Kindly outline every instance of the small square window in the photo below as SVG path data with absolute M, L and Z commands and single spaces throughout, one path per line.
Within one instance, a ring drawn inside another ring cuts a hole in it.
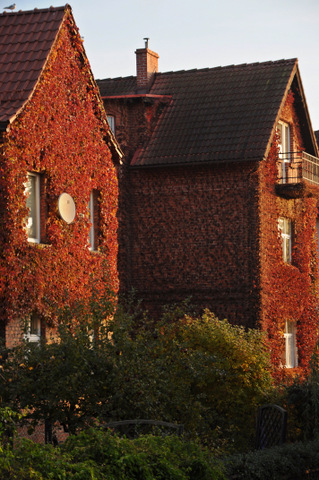
M 285 368 L 294 368 L 298 366 L 298 356 L 297 352 L 296 333 L 297 330 L 295 322 L 287 321 L 285 323 L 285 331 L 284 335 L 285 341 Z
M 27 181 L 25 184 L 25 192 L 27 197 L 26 201 L 26 205 L 29 211 L 25 222 L 25 226 L 29 242 L 33 242 L 40 243 L 40 175 L 35 173 L 27 173 Z
M 283 261 L 286 263 L 291 263 L 292 238 L 292 223 L 290 219 L 284 218 L 279 218 L 278 221 L 278 227 L 280 232 L 282 243 L 282 249 Z

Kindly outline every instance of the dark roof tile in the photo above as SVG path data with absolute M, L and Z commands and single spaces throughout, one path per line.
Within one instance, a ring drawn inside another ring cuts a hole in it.
M 150 93 L 154 95 L 171 95 L 173 100 L 165 109 L 151 138 L 134 165 L 148 165 L 175 164 L 193 162 L 250 160 L 263 158 L 276 117 L 290 77 L 296 63 L 296 59 L 273 62 L 259 63 L 199 70 L 162 73 L 157 74 Z M 120 95 L 119 84 L 125 85 L 125 79 L 121 79 L 116 88 L 117 78 L 110 82 L 112 94 Z M 102 81 L 102 95 L 109 96 L 108 81 Z
M 7 122 L 12 118 L 28 99 L 40 75 L 58 32 L 65 13 L 65 7 L 52 8 L 13 13 L 5 13 L 0 15 L 0 122 Z

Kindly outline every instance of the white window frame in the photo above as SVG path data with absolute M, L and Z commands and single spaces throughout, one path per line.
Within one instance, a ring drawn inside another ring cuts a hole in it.
M 25 339 L 29 342 L 35 343 L 40 342 L 41 338 L 41 320 L 39 316 L 33 312 L 27 322 L 26 329 Z
M 113 115 L 109 115 L 108 113 L 107 117 L 108 123 L 113 134 L 115 135 L 115 116 Z
M 281 160 L 280 164 L 281 170 L 281 177 L 282 183 L 288 183 L 288 165 L 290 164 L 291 160 L 290 144 L 291 138 L 290 129 L 290 125 L 280 120 L 277 125 L 277 132 L 279 137 L 278 141 L 279 153 L 279 159 Z
M 294 368 L 298 367 L 298 354 L 296 336 L 297 331 L 296 324 L 297 323 L 286 320 L 285 325 L 285 330 L 284 334 L 285 342 L 285 368 Z
M 282 244 L 282 254 L 284 263 L 291 263 L 292 243 L 292 221 L 289 219 L 284 217 L 280 217 L 278 220 L 278 228 L 281 236 Z
M 90 226 L 89 237 L 89 249 L 93 251 L 95 250 L 95 235 L 94 212 L 94 192 L 93 189 L 90 193 L 89 203 L 88 204 L 88 208 L 90 216 L 91 228 Z
M 34 195 L 34 214 L 32 217 L 30 214 L 30 209 L 28 215 L 26 219 L 26 223 L 25 227 L 28 237 L 28 241 L 34 243 L 40 243 L 40 175 L 36 173 L 27 172 L 27 181 L 25 184 L 25 191 L 27 198 L 27 206 L 28 204 L 28 197 Z M 34 222 L 35 232 L 33 235 L 30 229 Z M 34 178 L 34 186 L 32 189 L 32 183 L 31 183 Z

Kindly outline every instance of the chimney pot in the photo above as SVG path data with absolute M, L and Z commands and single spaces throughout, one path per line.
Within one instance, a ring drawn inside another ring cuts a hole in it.
M 138 93 L 146 93 L 149 91 L 153 81 L 155 73 L 159 72 L 158 71 L 158 61 L 159 55 L 148 48 L 149 38 L 145 37 L 144 39 L 145 43 L 145 48 L 141 49 L 137 49 L 135 52 L 136 56 L 137 78 L 137 89 Z

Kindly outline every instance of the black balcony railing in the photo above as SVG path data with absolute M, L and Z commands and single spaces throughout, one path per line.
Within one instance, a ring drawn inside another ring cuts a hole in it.
M 319 186 L 319 158 L 313 156 L 304 152 L 288 152 L 290 153 L 279 154 L 280 161 L 279 166 L 279 175 L 278 184 L 294 184 L 299 183 L 303 180 Z

